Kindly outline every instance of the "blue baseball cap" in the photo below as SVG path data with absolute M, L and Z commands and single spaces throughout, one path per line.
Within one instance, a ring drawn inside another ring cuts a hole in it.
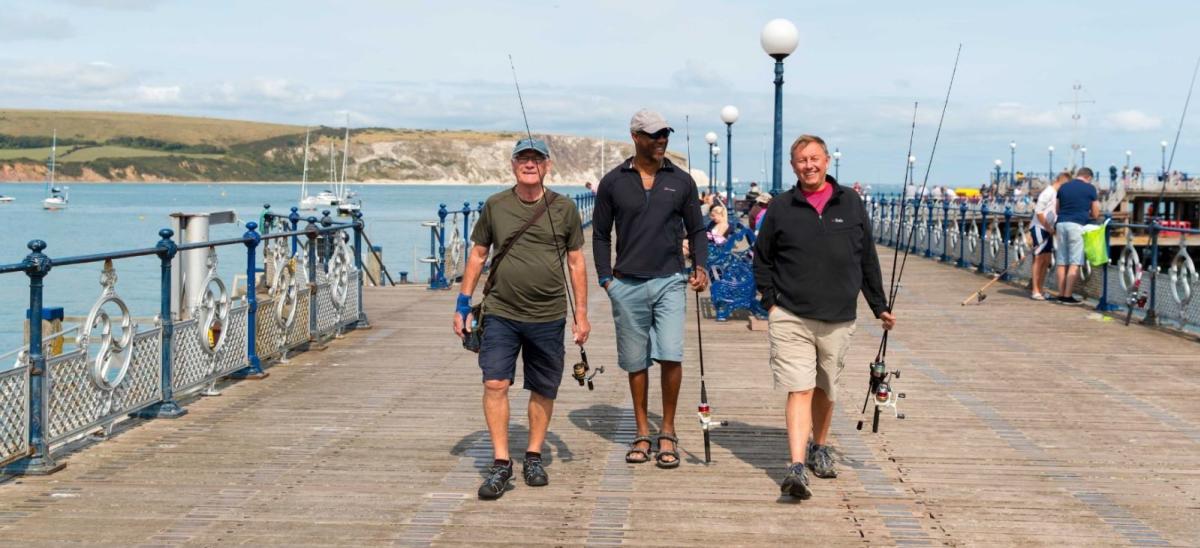
M 512 153 L 512 157 L 516 157 L 520 153 L 527 150 L 533 150 L 539 153 L 545 158 L 549 158 L 550 154 L 548 146 L 545 141 L 538 139 L 530 139 L 526 138 L 518 141 L 515 146 Z

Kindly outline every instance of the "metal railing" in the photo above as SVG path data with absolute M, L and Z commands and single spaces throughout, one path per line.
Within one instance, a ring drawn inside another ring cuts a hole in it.
M 1033 206 L 1024 203 L 915 200 L 884 195 L 872 197 L 867 204 L 876 243 L 903 250 L 907 246 L 911 254 L 983 273 L 998 273 L 1004 281 L 1030 281 L 1032 276 L 1032 258 L 1029 237 Z M 1159 220 L 1146 224 L 1113 223 L 1111 214 L 1106 213 L 1104 225 L 1105 248 L 1112 251 L 1114 234 L 1123 239 L 1120 252 L 1099 268 L 1086 264 L 1081 267 L 1076 292 L 1093 301 L 1097 310 L 1132 315 L 1148 325 L 1156 325 L 1193 333 L 1200 328 L 1200 277 L 1188 249 L 1189 245 L 1200 245 L 1200 230 L 1165 225 Z M 1044 282 L 1044 290 L 1058 290 L 1057 281 L 1051 269 Z M 1140 251 L 1135 243 L 1145 238 Z
M 287 352 L 325 343 L 350 328 L 369 327 L 362 305 L 362 243 L 364 223 L 358 211 L 350 223 L 334 223 L 326 210 L 324 218 L 308 217 L 303 228 L 294 208 L 290 218 L 264 212 L 263 226 L 249 221 L 242 237 L 183 244 L 175 243 L 173 230 L 161 229 L 156 246 L 58 259 L 46 256 L 47 243 L 38 239 L 28 243 L 29 253 L 20 263 L 0 264 L 0 275 L 23 273 L 29 278 L 29 347 L 17 352 L 16 366 L 0 372 L 0 460 L 6 474 L 48 474 L 65 466 L 54 458 L 54 450 L 89 433 L 108 434 L 116 422 L 130 415 L 145 418 L 178 417 L 187 412 L 176 401 L 180 396 L 207 388 L 210 394 L 218 378 L 265 378 L 264 365 L 274 359 L 285 360 Z M 43 336 L 43 298 L 47 277 L 60 266 L 101 263 L 100 294 L 82 325 L 62 331 L 78 330 L 74 349 L 56 354 L 49 341 L 63 333 Z M 161 269 L 159 309 L 148 326 L 139 324 L 118 291 L 117 264 L 124 259 L 157 256 Z M 172 263 L 177 254 L 190 250 L 207 250 L 207 274 L 200 293 L 177 318 L 173 316 Z M 246 246 L 245 292 L 239 300 L 217 273 L 216 248 L 237 245 Z
M 444 203 L 438 205 L 437 220 L 423 222 L 422 226 L 430 229 L 430 242 L 429 255 L 419 260 L 429 265 L 429 289 L 449 289 L 461 276 L 465 270 L 469 249 L 470 234 L 484 206 L 485 201 L 479 201 L 473 209 L 470 202 L 464 202 L 461 209 L 451 210 Z M 595 202 L 595 192 L 585 192 L 570 196 L 580 214 L 582 225 L 585 228 L 591 225 Z

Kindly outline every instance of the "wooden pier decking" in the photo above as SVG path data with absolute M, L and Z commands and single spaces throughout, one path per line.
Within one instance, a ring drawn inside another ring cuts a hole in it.
M 499 501 L 477 501 L 474 493 L 491 452 L 480 409 L 479 373 L 473 355 L 463 351 L 449 329 L 453 294 L 413 286 L 367 290 L 365 304 L 373 329 L 352 332 L 323 351 L 304 353 L 271 368 L 268 379 L 224 384 L 223 395 L 185 402 L 190 414 L 177 420 L 128 421 L 106 440 L 66 454 L 67 468 L 51 476 L 0 480 L 0 545 L 94 544 L 115 546 L 260 545 L 416 546 L 433 544 L 734 546 L 749 545 L 1200 545 L 1200 427 L 1198 342 L 1177 335 L 1101 319 L 1088 308 L 1035 302 L 1013 287 L 994 287 L 984 305 L 961 307 L 958 303 L 986 279 L 915 257 L 908 262 L 888 364 L 904 371 L 895 388 L 908 394 L 901 404 L 908 420 L 885 419 L 879 435 L 853 429 L 880 331 L 875 321 L 862 320 L 846 365 L 834 431 L 841 476 L 834 480 L 813 479 L 815 498 L 799 504 L 777 496 L 787 459 L 782 393 L 772 391 L 765 332 L 747 331 L 745 321 L 704 322 L 706 369 L 715 418 L 731 422 L 713 433 L 713 464 L 706 466 L 694 407 L 699 398 L 694 325 L 691 320 L 679 424 L 685 463 L 676 471 L 623 463 L 623 453 L 634 427 L 625 378 L 617 366 L 608 301 L 592 283 L 590 362 L 607 366 L 590 393 L 565 377 L 546 450 L 551 485 L 534 489 L 520 483 Z M 525 444 L 524 391 L 513 390 L 512 450 L 518 456 Z M 658 416 L 657 378 L 651 392 L 652 419 Z

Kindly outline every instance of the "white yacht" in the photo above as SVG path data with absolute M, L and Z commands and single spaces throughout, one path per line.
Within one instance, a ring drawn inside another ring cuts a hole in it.
M 69 203 L 68 187 L 58 187 L 54 186 L 54 179 L 56 163 L 56 129 L 53 134 L 51 152 L 48 162 L 49 168 L 46 184 L 46 196 L 42 203 L 43 209 L 50 210 L 57 210 L 67 208 Z
M 10 196 L 0 195 L 0 204 L 14 202 L 15 198 Z

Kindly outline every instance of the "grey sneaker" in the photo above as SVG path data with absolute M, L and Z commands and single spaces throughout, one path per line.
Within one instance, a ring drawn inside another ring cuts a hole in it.
M 781 492 L 783 495 L 790 496 L 803 500 L 811 499 L 812 493 L 810 488 L 804 463 L 797 462 L 792 464 L 788 469 L 788 472 L 781 485 Z
M 513 469 L 510 462 L 509 466 L 504 466 L 496 464 L 490 467 L 488 474 L 483 483 L 478 490 L 478 498 L 486 500 L 491 500 L 500 498 L 511 486 L 510 480 L 513 474 Z
M 548 475 L 543 466 L 540 458 L 525 458 L 523 465 L 523 476 L 526 484 L 530 486 L 544 486 L 549 484 Z
M 828 479 L 837 477 L 837 472 L 835 468 L 833 459 L 829 452 L 830 449 L 828 445 L 820 445 L 810 444 L 806 459 L 808 467 L 810 467 L 816 477 Z

